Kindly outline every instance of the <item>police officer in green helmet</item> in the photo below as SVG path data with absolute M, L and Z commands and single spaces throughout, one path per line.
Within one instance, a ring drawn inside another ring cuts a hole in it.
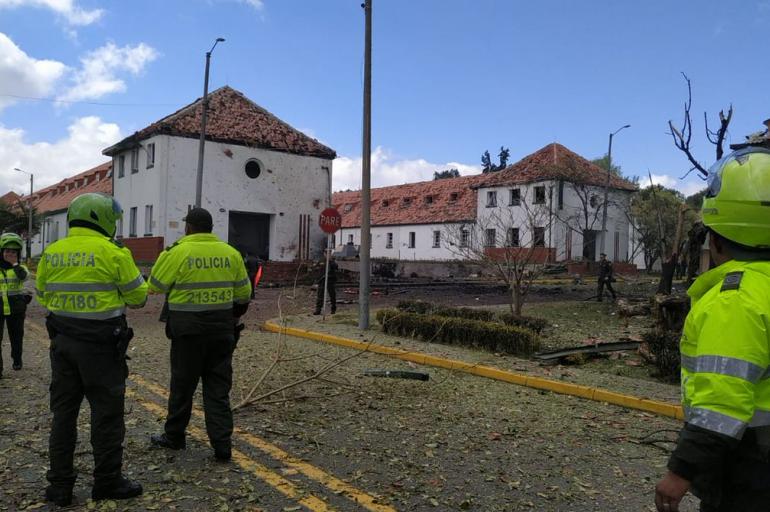
M 709 230 L 709 248 L 715 267 L 701 275 L 688 290 L 692 306 L 686 320 L 680 346 L 681 356 L 682 394 L 685 422 L 677 445 L 668 462 L 668 471 L 656 487 L 655 503 L 658 511 L 678 511 L 681 499 L 689 490 L 701 499 L 701 511 L 730 511 L 753 512 L 770 510 L 770 360 L 770 150 L 758 147 L 748 147 L 734 152 L 717 162 L 709 171 L 709 184 L 702 208 L 703 221 Z
M 14 370 L 21 370 L 25 317 L 27 304 L 30 302 L 31 296 L 23 291 L 23 284 L 29 273 L 27 268 L 20 263 L 20 258 L 23 241 L 21 237 L 13 232 L 0 235 L 0 342 L 2 341 L 4 326 L 7 326 L 11 347 L 12 366 Z M 2 377 L 3 369 L 2 351 L 0 349 L 0 377 Z
M 36 283 L 37 295 L 40 302 L 49 312 L 46 323 L 51 341 L 50 359 L 51 363 L 50 408 L 53 414 L 49 444 L 50 469 L 47 474 L 49 484 L 45 494 L 46 499 L 62 506 L 70 505 L 76 476 L 73 460 L 77 436 L 77 417 L 83 398 L 88 399 L 91 409 L 91 442 L 94 460 L 94 482 L 91 495 L 94 500 L 131 498 L 142 494 L 142 486 L 124 477 L 121 470 L 125 430 L 124 415 L 125 381 L 127 377 L 126 350 L 133 332 L 127 325 L 125 314 L 126 307 L 137 308 L 146 304 L 147 285 L 135 264 L 129 250 L 113 240 L 117 221 L 122 215 L 121 206 L 109 195 L 89 193 L 76 197 L 70 204 L 67 215 L 69 230 L 68 236 L 47 247 L 38 265 Z

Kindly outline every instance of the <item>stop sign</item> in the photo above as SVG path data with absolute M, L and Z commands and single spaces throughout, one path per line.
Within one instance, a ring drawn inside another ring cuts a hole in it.
M 342 218 L 339 212 L 334 208 L 329 207 L 322 211 L 319 218 L 319 225 L 324 233 L 333 234 L 341 228 Z

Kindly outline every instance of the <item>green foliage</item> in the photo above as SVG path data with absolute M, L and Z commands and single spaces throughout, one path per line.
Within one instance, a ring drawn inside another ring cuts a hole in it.
M 496 352 L 520 355 L 528 355 L 538 350 L 540 346 L 539 338 L 533 331 L 519 327 L 462 318 L 420 314 L 390 309 L 377 311 L 376 317 L 385 333 L 401 336 L 416 338 L 428 342 L 433 342 L 474 347 Z
M 685 201 L 688 206 L 697 210 L 701 209 L 703 201 L 706 191 L 705 187 L 704 189 L 698 192 L 687 197 Z
M 599 158 L 592 159 L 591 162 L 596 165 L 605 170 L 607 169 L 609 161 L 609 157 L 606 153 L 605 155 Z M 620 166 L 613 163 L 610 168 L 611 173 L 619 177 L 623 177 Z
M 655 357 L 655 365 L 658 371 L 658 377 L 673 383 L 678 382 L 680 378 L 680 368 L 681 360 L 679 346 L 681 336 L 680 332 L 670 331 L 660 332 L 657 330 L 652 330 L 642 334 L 642 340 L 648 344 L 650 351 Z
M 631 213 L 634 224 L 640 236 L 646 268 L 650 268 L 660 256 L 661 250 L 666 257 L 671 249 L 670 244 L 674 241 L 679 211 L 684 201 L 682 194 L 675 190 L 666 188 L 660 185 L 654 185 L 654 194 L 652 186 L 642 189 L 631 200 Z M 697 219 L 697 213 L 691 210 L 685 213 L 682 234 L 686 233 Z
M 8 205 L 4 202 L 0 202 L 0 233 L 5 232 L 13 232 L 19 234 L 25 234 L 28 230 L 28 218 L 26 205 Z M 32 213 L 33 217 L 33 235 L 38 232 L 40 221 L 33 207 Z
M 412 313 L 465 319 L 489 322 L 496 322 L 505 324 L 511 326 L 523 327 L 539 334 L 548 325 L 548 321 L 544 319 L 532 317 L 516 315 L 509 313 L 498 313 L 494 311 L 462 307 L 458 308 L 443 306 L 421 301 L 400 301 L 397 306 L 398 310 Z
M 501 145 L 500 152 L 498 155 L 500 164 L 496 165 L 491 162 L 491 156 L 488 150 L 485 150 L 481 157 L 482 169 L 482 173 L 488 173 L 500 171 L 506 167 L 510 154 L 510 150 Z
M 441 171 L 435 171 L 434 174 L 433 180 L 447 179 L 460 177 L 459 169 L 453 168 L 452 169 L 448 169 Z

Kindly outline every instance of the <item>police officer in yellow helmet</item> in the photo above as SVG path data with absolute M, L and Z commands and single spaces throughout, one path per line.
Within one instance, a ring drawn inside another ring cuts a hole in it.
M 251 295 L 251 286 L 242 256 L 239 252 L 212 233 L 213 221 L 211 214 L 203 208 L 193 208 L 186 216 L 185 236 L 161 253 L 151 272 L 149 286 L 152 291 L 167 294 L 168 313 L 166 331 L 171 340 L 171 373 L 168 412 L 163 433 L 151 435 L 151 443 L 156 446 L 178 450 L 186 447 L 185 430 L 190 420 L 193 396 L 201 379 L 206 429 L 216 460 L 230 461 L 233 421 L 229 398 L 232 381 L 232 358 L 240 329 L 236 328 L 237 318 L 246 312 Z
M 88 193 L 76 197 L 69 206 L 67 214 L 69 229 L 68 236 L 48 246 L 42 256 L 37 270 L 36 287 L 39 301 L 49 312 L 46 323 L 51 341 L 50 359 L 51 363 L 50 408 L 53 414 L 49 444 L 50 468 L 46 476 L 50 483 L 45 494 L 46 499 L 62 506 L 70 505 L 76 476 L 73 459 L 77 436 L 77 417 L 83 398 L 88 398 L 91 410 L 91 442 L 94 460 L 94 482 L 91 495 L 94 500 L 131 498 L 142 494 L 142 486 L 124 477 L 121 470 L 125 430 L 124 415 L 125 381 L 127 377 L 126 349 L 133 333 L 126 323 L 125 307 L 141 307 L 146 303 L 147 285 L 135 264 L 130 251 L 114 240 L 117 220 L 122 217 L 122 209 L 116 200 L 104 194 Z
M 734 511 L 749 512 L 770 510 L 770 355 L 770 150 L 758 147 L 746 147 L 723 158 L 710 169 L 708 186 L 702 209 L 703 221 L 710 233 L 709 248 L 715 267 L 701 275 L 688 290 L 692 306 L 686 320 L 680 346 L 681 355 L 682 399 L 686 423 L 681 431 L 678 443 L 668 462 L 668 471 L 656 486 L 655 503 L 658 511 L 675 512 L 685 494 L 690 491 L 701 499 L 701 511 Z
M 0 234 L 0 340 L 2 342 L 4 325 L 6 325 L 11 345 L 12 366 L 14 370 L 22 370 L 22 357 L 25 315 L 27 305 L 32 297 L 23 291 L 23 284 L 29 273 L 27 268 L 20 263 L 20 258 L 23 241 L 19 235 L 14 233 Z M 2 351 L 0 349 L 0 377 L 2 377 L 3 369 Z

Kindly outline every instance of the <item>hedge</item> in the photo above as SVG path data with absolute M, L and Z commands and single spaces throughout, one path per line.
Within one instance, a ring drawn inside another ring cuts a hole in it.
M 376 317 L 385 333 L 420 339 L 425 341 L 482 348 L 489 351 L 520 355 L 528 355 L 538 350 L 540 346 L 539 338 L 533 331 L 520 327 L 463 318 L 413 313 L 396 309 L 385 309 L 377 312 Z
M 397 306 L 399 310 L 412 313 L 423 314 L 428 314 L 437 316 L 461 318 L 489 322 L 500 322 L 510 326 L 522 327 L 533 331 L 539 334 L 548 325 L 548 321 L 540 318 L 525 316 L 519 316 L 509 313 L 498 313 L 488 310 L 469 308 L 464 307 L 459 308 L 437 305 L 428 302 L 420 301 L 400 301 Z

